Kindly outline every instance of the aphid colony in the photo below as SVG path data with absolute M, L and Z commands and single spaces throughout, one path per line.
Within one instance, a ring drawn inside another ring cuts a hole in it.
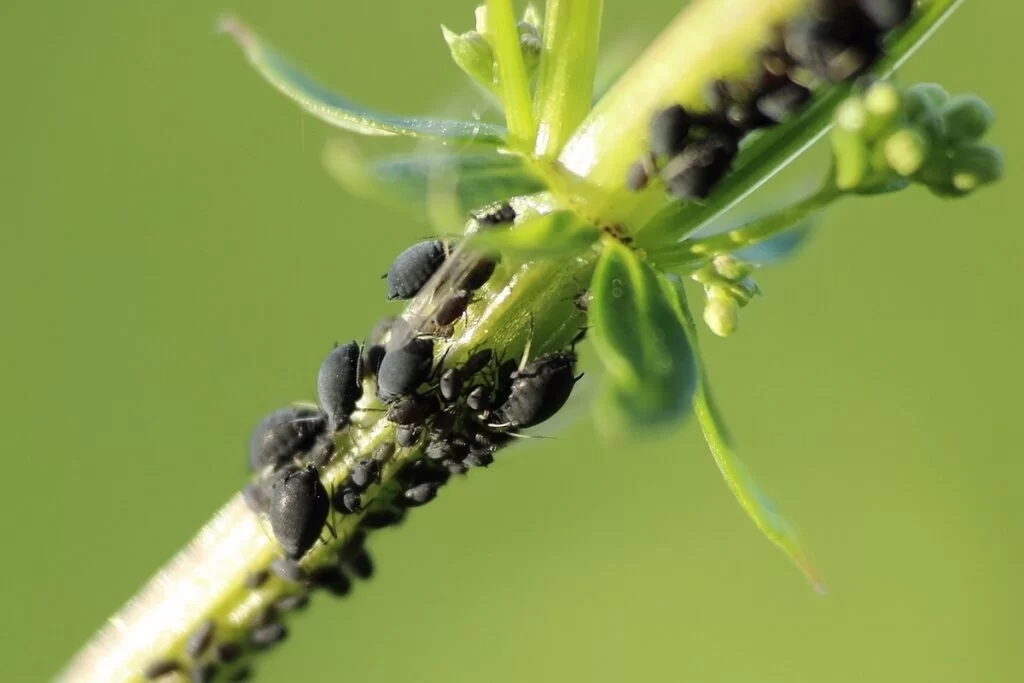
M 715 81 L 707 89 L 705 110 L 689 110 L 676 103 L 658 112 L 652 117 L 649 129 L 649 151 L 628 170 L 625 182 L 628 189 L 639 192 L 656 175 L 660 178 L 669 194 L 678 199 L 701 199 L 707 197 L 729 170 L 739 150 L 739 142 L 747 133 L 784 122 L 798 112 L 810 99 L 813 87 L 820 81 L 841 82 L 855 78 L 870 69 L 881 55 L 885 35 L 908 19 L 913 9 L 913 0 L 816 0 L 808 14 L 777 30 L 774 42 L 763 50 L 754 73 L 744 80 L 735 82 Z
M 256 477 L 242 492 L 251 509 L 266 516 L 283 555 L 245 581 L 247 590 L 260 591 L 274 576 L 287 590 L 253 622 L 244 640 L 217 641 L 216 624 L 207 621 L 187 641 L 185 652 L 189 667 L 176 660 L 155 661 L 145 673 L 150 678 L 188 670 L 194 681 L 209 681 L 219 674 L 245 677 L 247 668 L 228 668 L 246 651 L 266 649 L 288 636 L 280 615 L 305 607 L 312 587 L 340 596 L 350 592 L 350 575 L 369 579 L 374 566 L 363 544 L 367 531 L 401 523 L 408 509 L 429 503 L 451 476 L 493 463 L 495 452 L 519 431 L 547 420 L 565 404 L 578 377 L 574 372 L 576 356 L 572 348 L 538 357 L 506 358 L 497 349 L 477 348 L 459 363 L 448 363 L 441 346 L 468 309 L 475 293 L 492 278 L 498 263 L 485 257 L 462 255 L 453 243 L 427 239 L 401 252 L 384 275 L 388 300 L 408 300 L 423 294 L 431 300 L 409 319 L 383 319 L 362 346 L 355 341 L 335 346 L 323 361 L 317 376 L 318 405 L 285 407 L 262 418 L 250 436 L 247 460 Z M 327 490 L 319 471 L 334 459 L 336 436 L 353 428 L 353 417 L 370 417 L 376 413 L 393 425 L 395 434 L 367 456 L 352 463 L 342 484 Z M 335 560 L 308 570 L 299 563 L 325 532 L 334 535 L 333 516 L 362 514 L 357 531 Z M 504 202 L 473 216 L 480 228 L 511 222 L 516 213 Z M 420 455 L 382 482 L 385 468 L 399 448 L 419 450 Z M 365 493 L 379 483 L 385 488 L 367 501 Z

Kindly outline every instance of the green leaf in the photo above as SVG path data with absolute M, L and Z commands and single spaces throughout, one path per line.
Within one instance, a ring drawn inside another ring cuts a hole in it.
M 232 36 L 255 68 L 269 83 L 312 115 L 338 128 L 365 135 L 389 136 L 394 135 L 440 140 L 445 142 L 480 143 L 499 145 L 504 143 L 506 135 L 504 128 L 498 125 L 476 121 L 447 120 L 393 116 L 377 113 L 360 106 L 328 90 L 297 69 L 263 42 L 249 28 L 234 17 L 226 17 L 220 21 L 219 29 Z
M 608 240 L 596 266 L 591 287 L 592 295 L 589 311 L 589 318 L 594 349 L 607 372 L 603 406 L 616 405 L 631 422 L 647 425 L 665 423 L 683 415 L 690 405 L 695 385 L 696 373 L 693 352 L 681 320 L 674 295 L 667 296 L 656 272 L 632 250 L 616 241 Z
M 533 115 L 530 87 L 522 52 L 517 24 L 514 18 L 511 0 L 487 0 L 486 7 L 488 38 L 494 52 L 498 73 L 498 88 L 504 108 L 510 141 L 515 148 L 524 151 L 528 150 L 535 134 L 536 127 Z
M 366 159 L 349 140 L 334 140 L 327 145 L 324 155 L 324 164 L 330 174 L 349 192 L 390 204 L 400 202 L 414 214 L 432 216 L 438 207 L 447 204 L 448 214 L 463 219 L 471 210 L 516 195 L 538 192 L 544 184 L 532 175 L 520 157 L 511 155 L 416 154 L 374 159 Z
M 500 226 L 479 230 L 470 237 L 467 243 L 471 248 L 486 251 L 496 251 L 511 259 L 523 262 L 540 258 L 558 259 L 576 256 L 593 245 L 601 236 L 600 229 L 579 220 L 572 211 L 557 210 L 547 213 L 527 214 L 517 213 L 516 223 L 507 227 Z
M 724 422 L 714 403 L 708 383 L 707 374 L 700 356 L 696 328 L 686 306 L 686 298 L 680 281 L 663 278 L 664 287 L 672 289 L 678 302 L 677 310 L 682 311 L 686 331 L 696 357 L 696 388 L 693 400 L 694 411 L 712 455 L 728 487 L 746 513 L 766 537 L 776 545 L 796 564 L 817 592 L 825 593 L 825 586 L 817 570 L 811 562 L 808 553 L 801 543 L 794 527 L 780 512 L 775 504 L 763 491 L 736 453 Z

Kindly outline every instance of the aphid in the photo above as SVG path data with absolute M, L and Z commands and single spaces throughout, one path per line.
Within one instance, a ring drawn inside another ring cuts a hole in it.
M 335 492 L 333 502 L 335 509 L 344 514 L 353 514 L 362 511 L 362 500 L 360 491 L 353 488 L 344 488 Z
M 517 428 L 527 428 L 543 422 L 553 416 L 567 401 L 578 377 L 574 375 L 575 353 L 571 351 L 561 351 L 537 358 L 511 374 L 511 390 L 508 397 L 496 412 L 495 417 L 506 426 Z
M 858 0 L 858 4 L 866 16 L 883 32 L 889 32 L 897 27 L 909 18 L 913 11 L 914 5 L 914 0 Z
M 660 173 L 670 193 L 679 199 L 705 198 L 729 169 L 738 150 L 737 140 L 732 136 L 721 133 L 710 133 L 707 137 L 691 143 L 686 150 L 667 163 Z
M 269 577 L 269 572 L 266 570 L 258 570 L 249 573 L 244 580 L 245 587 L 254 590 L 258 589 L 265 584 Z
M 424 505 L 432 500 L 436 497 L 438 486 L 436 483 L 427 482 L 409 488 L 404 491 L 399 499 L 407 506 L 412 507 Z
M 234 642 L 228 641 L 224 641 L 215 646 L 214 651 L 214 659 L 218 662 L 224 664 L 229 664 L 234 662 L 241 656 L 242 652 L 241 646 Z
M 417 460 L 404 468 L 399 472 L 398 477 L 400 483 L 406 489 L 414 487 L 424 483 L 429 483 L 440 485 L 446 482 L 448 478 L 447 474 L 443 471 L 435 467 L 434 464 L 425 460 Z
M 469 470 L 469 465 L 460 460 L 447 460 L 442 463 L 448 472 L 453 475 L 463 475 Z
M 487 467 L 495 462 L 492 450 L 481 450 L 479 451 L 471 451 L 469 455 L 464 458 L 463 461 L 466 465 L 473 467 Z
M 416 296 L 445 261 L 450 251 L 450 246 L 439 240 L 427 240 L 413 245 L 400 253 L 392 263 L 385 276 L 387 283 L 387 300 L 410 299 Z
M 516 213 L 513 207 L 507 202 L 498 202 L 472 214 L 472 216 L 480 226 L 491 226 L 510 223 L 514 221 L 516 217 Z
M 490 365 L 494 355 L 493 349 L 484 348 L 474 352 L 467 359 L 459 368 L 460 373 L 465 378 L 472 378 Z
M 275 558 L 270 564 L 271 571 L 280 579 L 288 583 L 298 583 L 302 582 L 305 576 L 304 570 L 293 560 L 286 558 Z
M 147 680 L 155 680 L 173 673 L 179 672 L 182 668 L 178 661 L 171 659 L 161 659 L 152 662 L 143 669 L 143 677 Z
M 495 271 L 497 266 L 497 261 L 493 259 L 484 257 L 480 257 L 465 276 L 456 285 L 462 289 L 471 292 L 478 290 L 488 282 Z
M 357 342 L 353 341 L 334 348 L 328 355 L 319 369 L 317 381 L 318 397 L 320 405 L 327 417 L 332 431 L 340 431 L 349 425 L 351 415 L 363 393 L 360 373 L 360 348 Z
M 249 641 L 256 649 L 264 649 L 272 646 L 284 640 L 287 635 L 287 631 L 283 624 L 277 623 L 271 623 L 255 628 L 250 634 Z
M 397 525 L 404 521 L 405 515 L 405 511 L 400 509 L 388 509 L 384 510 L 375 510 L 365 515 L 361 521 L 363 527 L 370 529 L 379 529 Z
M 439 392 L 444 400 L 450 402 L 455 401 L 461 393 L 463 382 L 462 374 L 454 368 L 448 368 L 441 374 L 439 382 Z
M 294 458 L 307 452 L 313 447 L 319 437 L 325 433 L 327 425 L 327 416 L 318 409 L 310 407 L 290 407 L 275 411 L 264 417 L 251 433 L 249 445 L 249 462 L 251 470 L 258 471 L 269 465 L 276 469 Z
M 380 463 L 374 459 L 359 459 L 353 466 L 348 478 L 350 485 L 358 491 L 364 491 L 372 484 L 380 481 L 381 471 Z
M 651 119 L 649 126 L 649 143 L 651 151 L 656 155 L 662 157 L 673 157 L 681 153 L 688 146 L 690 128 L 693 122 L 692 116 L 680 105 L 676 104 L 656 112 Z
M 294 559 L 302 557 L 317 540 L 327 520 L 330 508 L 330 504 L 327 493 L 314 467 L 309 466 L 289 474 L 274 487 L 270 511 L 271 527 L 279 544 L 288 556 Z
M 881 53 L 880 30 L 859 8 L 853 7 L 830 18 L 808 18 L 791 22 L 787 27 L 785 35 L 785 48 L 789 55 L 798 63 L 819 77 L 832 82 L 840 82 L 853 78 L 871 67 Z
M 193 668 L 190 676 L 192 683 L 210 683 L 215 680 L 218 673 L 218 668 L 216 664 L 212 662 L 207 662 Z
M 391 442 L 385 442 L 375 449 L 372 455 L 373 460 L 379 463 L 387 462 L 393 455 L 396 449 L 395 443 Z
M 386 348 L 384 344 L 377 343 L 365 348 L 361 356 L 361 364 L 364 377 L 369 376 L 376 376 L 378 370 L 386 352 Z
M 433 321 L 437 326 L 444 327 L 450 325 L 457 321 L 466 311 L 472 299 L 472 292 L 466 289 L 459 289 L 454 291 L 444 299 L 435 312 Z
M 519 362 L 514 359 L 508 359 L 501 364 L 498 368 L 492 405 L 500 406 L 506 402 L 511 394 L 514 376 L 519 368 Z
M 469 409 L 478 412 L 486 410 L 491 407 L 490 398 L 490 393 L 485 386 L 480 385 L 473 388 L 466 397 L 466 404 Z
M 411 394 L 429 379 L 433 364 L 433 340 L 417 338 L 411 340 L 403 346 L 387 351 L 379 367 L 377 375 L 377 396 L 383 402 L 388 404 L 393 403 L 400 398 Z
M 396 428 L 395 433 L 396 444 L 401 447 L 406 448 L 410 448 L 416 445 L 419 440 L 423 430 L 421 425 L 401 425 Z
M 283 613 L 300 610 L 304 608 L 308 603 L 309 597 L 307 592 L 303 591 L 298 593 L 280 598 L 274 602 L 274 607 L 278 612 Z
M 794 115 L 811 97 L 811 91 L 803 85 L 791 82 L 773 91 L 760 96 L 756 101 L 756 107 L 761 114 L 775 123 L 782 123 Z
M 454 453 L 454 448 L 450 442 L 443 440 L 434 440 L 429 443 L 424 450 L 424 455 L 431 460 L 440 461 L 452 457 Z
M 313 571 L 310 577 L 311 581 L 316 587 L 324 589 L 333 595 L 339 597 L 347 595 L 351 589 L 351 583 L 347 576 L 337 566 L 324 566 Z
M 188 657 L 192 659 L 197 659 L 203 655 L 212 642 L 215 630 L 215 623 L 208 619 L 195 630 L 187 640 L 185 646 L 185 652 Z
M 344 563 L 352 572 L 357 577 L 364 580 L 371 578 L 374 572 L 374 567 L 371 556 L 365 549 L 360 549 L 359 551 L 345 558 Z
M 430 438 L 433 440 L 442 440 L 446 438 L 455 427 L 457 421 L 457 417 L 452 410 L 446 410 L 435 413 L 430 424 Z
M 423 425 L 439 408 L 436 397 L 416 394 L 404 397 L 393 403 L 388 410 L 386 416 L 389 421 L 399 425 Z
M 581 313 L 588 313 L 590 302 L 592 299 L 592 292 L 588 289 L 583 289 L 576 294 L 573 298 L 574 307 Z

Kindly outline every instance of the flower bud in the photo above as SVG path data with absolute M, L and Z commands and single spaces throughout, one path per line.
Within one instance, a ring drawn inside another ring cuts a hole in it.
M 468 75 L 476 81 L 488 88 L 494 87 L 494 60 L 493 51 L 490 45 L 483 35 L 476 31 L 470 31 L 460 35 L 441 25 L 443 36 L 449 47 L 453 61 Z
M 519 21 L 517 27 L 519 36 L 520 48 L 522 52 L 524 63 L 528 73 L 532 74 L 535 70 L 539 63 L 542 46 L 542 42 L 539 30 L 536 26 L 525 21 Z
M 922 135 L 913 129 L 903 128 L 890 135 L 883 144 L 885 160 L 890 168 L 903 177 L 908 177 L 918 172 L 927 160 L 929 151 L 929 144 Z
M 833 151 L 834 175 L 834 180 L 836 188 L 842 191 L 849 191 L 855 189 L 863 182 L 868 171 L 869 159 L 868 150 L 864 142 L 858 134 L 837 125 L 833 129 L 830 138 Z
M 718 336 L 726 337 L 734 333 L 738 325 L 739 305 L 734 299 L 723 292 L 708 288 L 708 299 L 703 312 L 703 318 L 709 329 Z
M 951 164 L 952 172 L 951 183 L 958 190 L 965 193 L 972 191 L 982 185 L 998 181 L 1004 174 L 1004 161 L 1001 152 L 996 148 L 989 145 L 974 144 L 962 147 L 955 151 Z
M 749 273 L 750 268 L 731 254 L 722 254 L 713 259 L 712 264 L 716 272 L 725 279 L 732 281 L 737 281 L 745 277 Z
M 949 100 L 949 93 L 939 85 L 934 83 L 919 83 L 904 91 L 903 96 L 903 108 L 908 118 L 913 121 L 929 112 L 935 111 Z
M 888 126 L 896 117 L 900 110 L 902 104 L 899 90 L 890 81 L 877 81 L 867 88 L 863 96 L 863 104 L 868 116 L 867 127 L 869 134 L 873 136 L 878 134 Z
M 959 95 L 951 99 L 941 108 L 940 114 L 944 120 L 949 140 L 955 144 L 962 142 L 972 142 L 981 138 L 991 126 L 994 120 L 994 112 L 982 99 L 975 95 Z

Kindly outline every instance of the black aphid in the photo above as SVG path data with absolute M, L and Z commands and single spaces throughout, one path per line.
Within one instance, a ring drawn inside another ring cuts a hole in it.
M 441 463 L 451 475 L 464 475 L 468 470 L 470 466 L 460 460 L 448 460 Z
M 785 37 L 785 48 L 789 55 L 801 65 L 825 80 L 840 82 L 855 77 L 870 68 L 881 53 L 881 30 L 856 5 L 840 7 L 832 17 L 811 17 L 791 22 L 787 27 Z
M 371 578 L 374 572 L 374 565 L 371 557 L 365 549 L 359 549 L 358 551 L 344 558 L 344 563 L 352 572 L 357 577 L 364 580 Z
M 633 192 L 637 192 L 645 188 L 649 183 L 652 172 L 652 164 L 644 160 L 640 160 L 630 165 L 627 170 L 625 184 L 626 188 Z
M 172 659 L 160 659 L 152 662 L 145 667 L 142 672 L 143 676 L 146 680 L 155 680 L 168 675 L 182 670 L 180 663 Z
M 197 659 L 203 655 L 212 642 L 215 630 L 215 623 L 209 619 L 202 623 L 190 636 L 187 640 L 185 646 L 185 654 L 192 659 Z
M 450 246 L 439 240 L 428 240 L 413 245 L 399 254 L 391 265 L 385 276 L 387 283 L 387 300 L 412 299 L 443 264 L 450 252 Z
M 212 683 L 215 679 L 218 673 L 218 666 L 212 662 L 207 662 L 193 668 L 190 677 L 191 683 Z
M 284 613 L 301 610 L 308 605 L 309 597 L 307 592 L 303 591 L 292 595 L 282 597 L 274 602 L 274 607 L 277 612 Z
M 377 375 L 377 396 L 382 402 L 390 404 L 402 397 L 411 394 L 429 379 L 433 365 L 433 341 L 429 339 L 415 338 L 399 348 L 387 351 L 380 365 Z
M 661 171 L 662 177 L 670 193 L 679 199 L 705 198 L 730 168 L 738 150 L 738 143 L 733 135 L 717 132 L 712 132 L 702 139 L 693 141 L 684 152 L 669 161 Z
M 269 465 L 276 468 L 309 451 L 326 431 L 327 425 L 327 416 L 318 409 L 310 407 L 291 407 L 278 410 L 266 416 L 260 421 L 251 434 L 249 444 L 249 464 L 252 471 L 258 471 Z
M 450 293 L 441 303 L 434 314 L 433 321 L 437 326 L 444 327 L 452 324 L 458 320 L 466 311 L 472 299 L 472 292 L 466 289 L 457 289 Z
M 255 628 L 250 634 L 250 642 L 256 649 L 264 649 L 272 646 L 284 640 L 287 635 L 287 631 L 283 624 L 277 623 L 271 623 Z
M 280 579 L 288 583 L 298 583 L 302 582 L 305 576 L 303 569 L 293 560 L 286 558 L 275 558 L 270 565 L 271 571 Z
M 422 434 L 423 429 L 421 425 L 401 425 L 396 428 L 395 433 L 396 444 L 400 447 L 407 448 L 411 448 L 417 444 Z
M 215 660 L 223 664 L 230 664 L 238 660 L 242 653 L 242 647 L 237 643 L 229 641 L 224 641 L 215 646 L 214 651 L 214 656 Z
M 480 289 L 489 281 L 497 266 L 497 261 L 491 258 L 484 257 L 480 257 L 458 283 L 458 287 L 471 292 Z
M 360 491 L 365 491 L 371 484 L 380 482 L 381 470 L 381 465 L 376 459 L 359 459 L 353 466 L 348 478 L 349 485 Z
M 485 386 L 480 385 L 473 388 L 466 397 L 466 404 L 469 409 L 478 412 L 486 410 L 491 407 L 490 398 L 490 393 Z
M 579 379 L 574 373 L 576 357 L 573 351 L 562 351 L 543 356 L 529 363 L 511 374 L 511 390 L 507 399 L 496 412 L 495 417 L 497 421 L 514 428 L 525 428 L 541 423 L 554 415 L 567 401 L 575 383 Z
M 439 461 L 453 457 L 455 451 L 451 443 L 445 440 L 434 440 L 429 443 L 424 450 L 424 455 L 429 459 Z
M 466 465 L 473 467 L 487 467 L 494 463 L 494 458 L 493 451 L 489 449 L 483 449 L 485 450 L 471 451 L 469 455 L 464 458 L 463 461 Z
M 693 121 L 692 116 L 681 106 L 676 104 L 659 111 L 652 117 L 649 126 L 649 142 L 651 151 L 656 155 L 663 157 L 673 157 L 682 152 L 688 144 L 690 128 Z
M 438 388 L 443 399 L 448 402 L 455 401 L 461 394 L 463 383 L 462 373 L 454 368 L 447 368 L 440 376 Z
M 369 529 L 379 529 L 397 525 L 404 521 L 405 515 L 405 511 L 401 509 L 389 509 L 385 510 L 375 510 L 365 515 L 362 520 L 362 527 Z
M 351 589 L 351 583 L 347 576 L 337 566 L 326 566 L 315 569 L 309 577 L 314 586 L 324 589 L 335 596 L 340 597 L 347 595 Z
M 469 379 L 475 376 L 489 366 L 494 356 L 493 350 L 485 348 L 478 350 L 471 354 L 463 364 L 459 368 L 460 373 L 464 378 Z
M 318 373 L 317 384 L 319 403 L 328 418 L 331 427 L 335 432 L 349 426 L 351 415 L 363 393 L 360 372 L 360 359 L 361 351 L 358 343 L 354 341 L 333 348 L 322 364 Z
M 389 421 L 399 425 L 422 425 L 440 409 L 435 396 L 413 394 L 404 397 L 393 403 L 386 413 L 386 417 Z
M 477 223 L 483 226 L 491 226 L 509 223 L 513 222 L 516 217 L 516 213 L 513 207 L 508 202 L 499 202 L 488 206 L 481 210 L 472 214 Z
M 409 488 L 403 491 L 402 495 L 399 499 L 407 506 L 412 507 L 423 505 L 431 501 L 437 496 L 438 484 L 427 482 Z
M 278 542 L 287 555 L 294 559 L 301 558 L 318 539 L 325 524 L 330 510 L 330 504 L 327 493 L 314 467 L 310 466 L 289 474 L 274 487 L 269 515 L 272 529 Z
M 361 356 L 362 374 L 365 376 L 376 376 L 378 370 L 386 352 L 386 348 L 384 344 L 377 343 L 365 348 Z
M 897 27 L 909 18 L 913 11 L 914 5 L 914 0 L 858 0 L 858 4 L 866 16 L 883 32 L 888 32 Z
M 346 487 L 335 492 L 333 502 L 335 509 L 344 514 L 350 514 L 362 511 L 362 501 L 361 492 L 356 489 Z
M 755 104 L 758 111 L 765 117 L 775 123 L 782 123 L 794 115 L 811 98 L 811 91 L 805 86 L 792 82 L 758 97 Z
M 266 570 L 256 570 L 248 574 L 245 579 L 244 582 L 245 587 L 254 590 L 258 589 L 263 586 L 269 577 L 269 572 Z

